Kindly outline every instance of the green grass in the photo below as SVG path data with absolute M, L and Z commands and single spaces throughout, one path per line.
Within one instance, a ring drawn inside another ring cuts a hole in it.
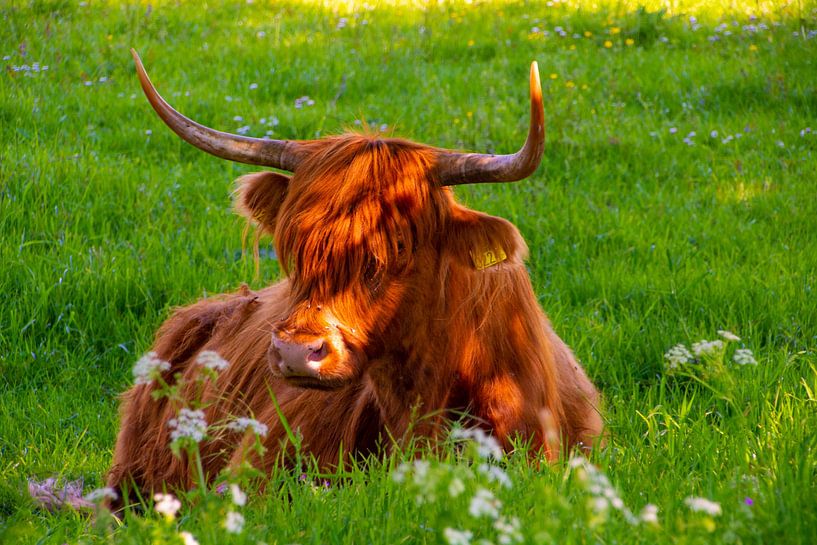
M 0 67 L 0 406 L 0 542 L 99 542 L 111 537 L 82 514 L 38 512 L 26 496 L 26 478 L 54 476 L 102 485 L 117 432 L 117 394 L 129 386 L 131 365 L 150 345 L 153 333 L 172 307 L 248 283 L 263 287 L 280 276 L 276 262 L 263 258 L 258 279 L 251 258 L 240 255 L 244 222 L 230 211 L 232 180 L 250 169 L 205 155 L 180 141 L 154 115 L 138 88 L 128 48 L 137 47 L 160 92 L 184 113 L 211 126 L 232 131 L 249 124 L 250 135 L 307 138 L 340 132 L 360 118 L 406 137 L 446 147 L 507 153 L 517 148 L 527 123 L 526 75 L 530 60 L 538 60 L 544 84 L 549 139 L 543 166 L 530 180 L 510 185 L 457 188 L 458 197 L 474 208 L 507 218 L 519 227 L 531 248 L 530 273 L 542 305 L 605 396 L 610 444 L 592 457 L 634 511 L 651 502 L 659 507 L 660 527 L 631 527 L 618 513 L 599 523 L 586 508 L 587 493 L 566 476 L 567 466 L 535 468 L 516 455 L 507 464 L 515 488 L 496 490 L 506 514 L 519 517 L 527 543 L 815 543 L 817 535 L 817 65 L 817 12 L 815 3 L 677 2 L 663 15 L 627 0 L 588 10 L 575 3 L 504 2 L 386 5 L 371 10 L 293 2 L 209 2 L 206 10 L 197 5 L 59 2 L 43 0 L 0 5 Z M 344 477 L 342 484 L 320 493 L 287 471 L 276 472 L 244 510 L 248 526 L 237 543 L 443 543 L 442 526 L 469 527 L 478 535 L 488 527 L 464 514 L 466 497 L 417 505 L 412 488 L 390 478 L 400 454 Z M 672 345 L 716 338 L 717 329 L 734 330 L 760 361 L 758 367 L 732 368 L 730 390 L 716 395 L 713 384 L 665 375 L 663 355 Z M 179 523 L 205 543 L 223 542 L 215 502 L 190 511 Z M 129 519 L 112 537 L 123 542 L 146 542 L 171 528 L 150 517 Z M 709 497 L 724 508 L 712 527 L 683 504 L 688 495 Z M 743 29 L 752 10 L 768 29 L 753 33 Z M 470 468 L 444 454 L 440 467 Z M 306 94 L 316 103 L 296 110 L 294 100 Z M 38 62 L 40 71 L 13 68 Z M 693 130 L 694 147 L 682 141 Z M 260 124 L 276 115 L 278 126 Z M 690 29 L 690 13 L 702 27 Z

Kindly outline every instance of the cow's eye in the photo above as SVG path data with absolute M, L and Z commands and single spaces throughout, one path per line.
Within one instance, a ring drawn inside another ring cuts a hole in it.
M 375 259 L 369 259 L 363 273 L 363 281 L 371 293 L 376 295 L 382 287 L 383 279 L 383 271 L 381 267 L 379 267 Z

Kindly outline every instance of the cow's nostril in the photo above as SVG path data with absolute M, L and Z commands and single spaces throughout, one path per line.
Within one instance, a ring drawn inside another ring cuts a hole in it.
M 311 351 L 307 358 L 310 361 L 320 361 L 324 359 L 328 352 L 327 342 L 322 342 L 320 347 Z

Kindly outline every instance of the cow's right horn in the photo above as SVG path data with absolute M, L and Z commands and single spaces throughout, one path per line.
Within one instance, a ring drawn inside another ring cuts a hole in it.
M 131 49 L 142 88 L 150 103 L 161 119 L 177 134 L 187 142 L 200 149 L 221 158 L 244 163 L 271 167 L 292 172 L 296 169 L 301 157 L 300 144 L 294 141 L 252 138 L 218 131 L 200 124 L 184 116 L 168 104 L 156 91 L 149 78 L 136 51 Z

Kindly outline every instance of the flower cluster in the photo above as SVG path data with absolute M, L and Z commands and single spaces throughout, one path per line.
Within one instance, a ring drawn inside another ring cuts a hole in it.
M 691 511 L 703 513 L 713 517 L 721 515 L 722 511 L 720 504 L 717 503 L 702 497 L 696 497 L 690 496 L 685 499 L 684 502 Z
M 234 511 L 229 511 L 224 519 L 223 526 L 228 533 L 237 534 L 241 533 L 245 524 L 245 520 L 242 514 L 238 512 Z
M 484 488 L 478 488 L 471 500 L 468 511 L 470 515 L 475 518 L 487 517 L 493 519 L 498 518 L 502 506 L 502 502 L 495 497 L 490 491 Z
M 191 533 L 186 531 L 179 532 L 179 537 L 181 538 L 184 545 L 199 545 L 199 543 Z
M 506 472 L 495 464 L 503 459 L 503 451 L 494 437 L 479 428 L 466 429 L 456 428 L 449 434 L 452 441 L 463 447 L 458 453 L 459 457 L 471 463 L 445 463 L 420 459 L 401 464 L 392 475 L 394 482 L 405 483 L 408 489 L 415 493 L 415 500 L 420 505 L 435 503 L 460 505 L 456 512 L 466 514 L 469 518 L 463 521 L 465 528 L 454 528 L 450 517 L 446 517 L 442 533 L 444 540 L 450 545 L 470 545 L 474 536 L 472 529 L 478 529 L 484 534 L 485 520 L 490 521 L 490 527 L 495 536 L 495 541 L 503 545 L 523 542 L 520 520 L 502 515 L 503 502 L 496 496 L 496 489 L 511 488 L 513 484 Z M 489 543 L 484 538 L 476 543 Z
M 207 424 L 203 410 L 194 410 L 186 408 L 182 408 L 176 418 L 169 419 L 168 424 L 171 430 L 171 440 L 175 442 L 180 440 L 187 439 L 191 440 L 196 443 L 202 441 L 206 436 L 207 428 Z
M 170 363 L 160 359 L 156 353 L 152 351 L 141 357 L 133 367 L 134 382 L 138 385 L 151 383 L 164 372 L 170 369 Z
M 723 367 L 723 361 L 727 348 L 725 343 L 740 342 L 741 338 L 733 332 L 726 330 L 718 330 L 718 334 L 722 339 L 710 340 L 704 339 L 691 344 L 691 352 L 685 345 L 680 343 L 672 347 L 664 354 L 665 366 L 666 371 L 670 373 L 681 371 L 693 372 L 706 370 L 701 365 L 693 366 L 689 364 L 701 364 L 706 362 L 714 369 Z M 758 365 L 753 353 L 749 348 L 736 348 L 732 358 L 733 363 L 740 365 Z
M 229 366 L 229 362 L 222 358 L 216 351 L 206 350 L 199 353 L 196 359 L 196 362 L 203 367 L 218 372 L 226 370 Z
M 118 495 L 115 490 L 109 487 L 104 487 L 93 490 L 84 496 L 85 501 L 86 500 L 94 503 L 98 503 L 107 500 L 114 500 L 118 499 Z
M 710 341 L 706 340 L 702 340 L 692 344 L 692 352 L 698 357 L 714 357 L 718 355 L 723 351 L 724 345 L 721 340 L 716 340 Z
M 239 432 L 243 432 L 249 429 L 255 434 L 262 437 L 266 437 L 268 430 L 268 426 L 254 419 L 246 417 L 239 417 L 225 425 L 228 430 Z
M 741 365 L 757 365 L 757 362 L 752 351 L 744 348 L 745 349 L 737 349 L 733 356 L 733 360 L 736 364 Z
M 305 95 L 295 99 L 294 106 L 297 109 L 301 109 L 305 106 L 313 106 L 316 102 L 308 96 Z
M 692 361 L 692 355 L 684 344 L 677 344 L 670 349 L 664 354 L 664 358 L 667 362 L 667 368 L 670 370 L 674 370 Z
M 12 72 L 22 72 L 26 76 L 32 76 L 42 72 L 49 71 L 49 65 L 42 65 L 38 62 L 34 62 L 30 65 L 28 64 L 16 65 L 12 65 L 10 68 Z M 10 56 L 5 56 L 4 60 L 10 59 Z
M 496 439 L 481 428 L 457 428 L 452 431 L 450 436 L 453 441 L 458 442 L 465 442 L 473 445 L 476 449 L 477 457 L 488 460 L 501 460 L 503 456 L 503 451 Z
M 651 503 L 644 507 L 640 516 L 635 516 L 620 497 L 607 476 L 582 456 L 573 456 L 568 463 L 568 467 L 589 494 L 588 505 L 595 517 L 591 520 L 591 525 L 605 522 L 611 508 L 620 512 L 626 521 L 633 525 L 644 523 L 657 524 L 657 507 Z
M 174 519 L 181 506 L 181 502 L 176 497 L 171 494 L 158 493 L 154 495 L 154 510 L 168 519 Z

